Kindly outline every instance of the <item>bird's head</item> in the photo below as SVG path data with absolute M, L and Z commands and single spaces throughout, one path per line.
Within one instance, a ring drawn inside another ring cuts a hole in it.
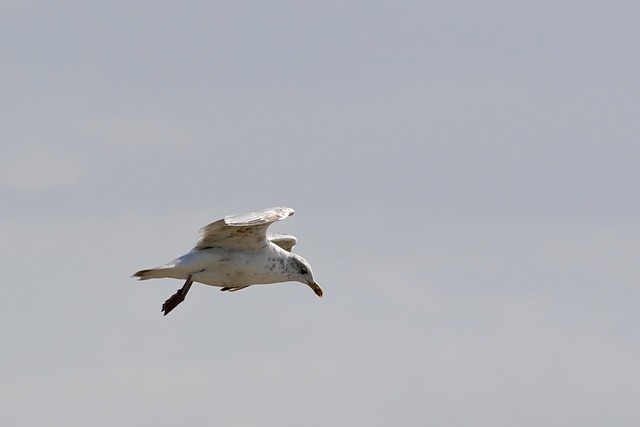
M 314 291 L 317 296 L 322 297 L 323 295 L 323 291 L 315 281 L 313 275 L 311 267 L 307 261 L 299 255 L 291 253 L 289 260 L 288 270 L 289 274 L 289 280 L 296 281 L 306 284 Z

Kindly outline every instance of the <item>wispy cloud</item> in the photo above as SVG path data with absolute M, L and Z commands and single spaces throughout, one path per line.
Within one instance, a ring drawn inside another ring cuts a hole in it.
M 135 115 L 131 117 L 94 117 L 87 120 L 87 130 L 89 134 L 112 147 L 123 147 L 137 149 L 155 149 L 175 147 L 192 148 L 197 142 L 197 136 L 172 121 L 166 123 L 156 117 L 140 117 Z
M 54 188 L 72 184 L 81 180 L 85 173 L 85 168 L 77 159 L 66 154 L 59 154 L 41 149 L 34 149 L 10 159 L 5 159 L 0 167 L 0 187 L 22 190 L 33 190 Z

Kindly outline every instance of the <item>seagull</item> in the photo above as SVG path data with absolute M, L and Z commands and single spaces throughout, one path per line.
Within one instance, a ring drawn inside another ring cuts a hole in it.
M 315 281 L 309 263 L 302 257 L 291 252 L 297 240 L 294 236 L 280 233 L 267 233 L 267 228 L 274 222 L 282 220 L 294 214 L 294 210 L 286 207 L 273 207 L 242 214 L 229 215 L 200 229 L 199 236 L 195 246 L 190 252 L 162 266 L 138 271 L 131 276 L 143 280 L 158 278 L 172 278 L 185 280 L 184 286 L 163 303 L 162 310 L 165 316 L 184 300 L 193 282 L 220 287 L 222 291 L 234 292 L 256 284 L 271 284 L 289 281 L 296 281 L 308 285 L 318 297 L 323 297 L 323 291 Z

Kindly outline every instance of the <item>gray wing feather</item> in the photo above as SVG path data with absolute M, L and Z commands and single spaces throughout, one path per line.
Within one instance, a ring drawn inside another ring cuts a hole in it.
M 212 247 L 221 247 L 237 249 L 257 249 L 267 244 L 266 230 L 271 223 L 281 220 L 293 214 L 294 210 L 290 208 L 282 207 L 274 207 L 247 213 L 227 216 L 204 227 L 200 230 L 199 237 L 194 249 L 199 250 L 206 249 Z
M 297 240 L 295 236 L 279 233 L 267 233 L 267 239 L 271 242 L 277 245 L 290 253 L 297 242 Z
M 269 224 L 283 219 L 294 214 L 294 209 L 283 207 L 274 207 L 272 208 L 267 208 L 252 212 L 225 216 L 224 221 L 227 225 L 234 226 L 247 226 L 263 224 Z

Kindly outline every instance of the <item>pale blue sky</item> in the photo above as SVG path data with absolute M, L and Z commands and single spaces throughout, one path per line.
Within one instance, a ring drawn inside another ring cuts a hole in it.
M 640 389 L 640 313 L 639 137 L 640 5 L 634 2 L 556 1 L 342 2 L 38 2 L 5 1 L 1 6 L 0 186 L 3 287 L 0 417 L 3 425 L 97 426 L 230 425 L 238 426 L 417 425 L 452 426 L 637 426 Z M 272 228 L 298 236 L 296 251 L 309 260 L 326 296 L 321 300 L 301 284 L 255 287 L 230 295 L 200 284 L 176 310 L 163 319 L 159 306 L 182 284 L 168 279 L 139 283 L 128 277 L 136 270 L 161 264 L 189 250 L 202 226 L 225 215 L 275 205 L 293 206 L 297 214 Z

